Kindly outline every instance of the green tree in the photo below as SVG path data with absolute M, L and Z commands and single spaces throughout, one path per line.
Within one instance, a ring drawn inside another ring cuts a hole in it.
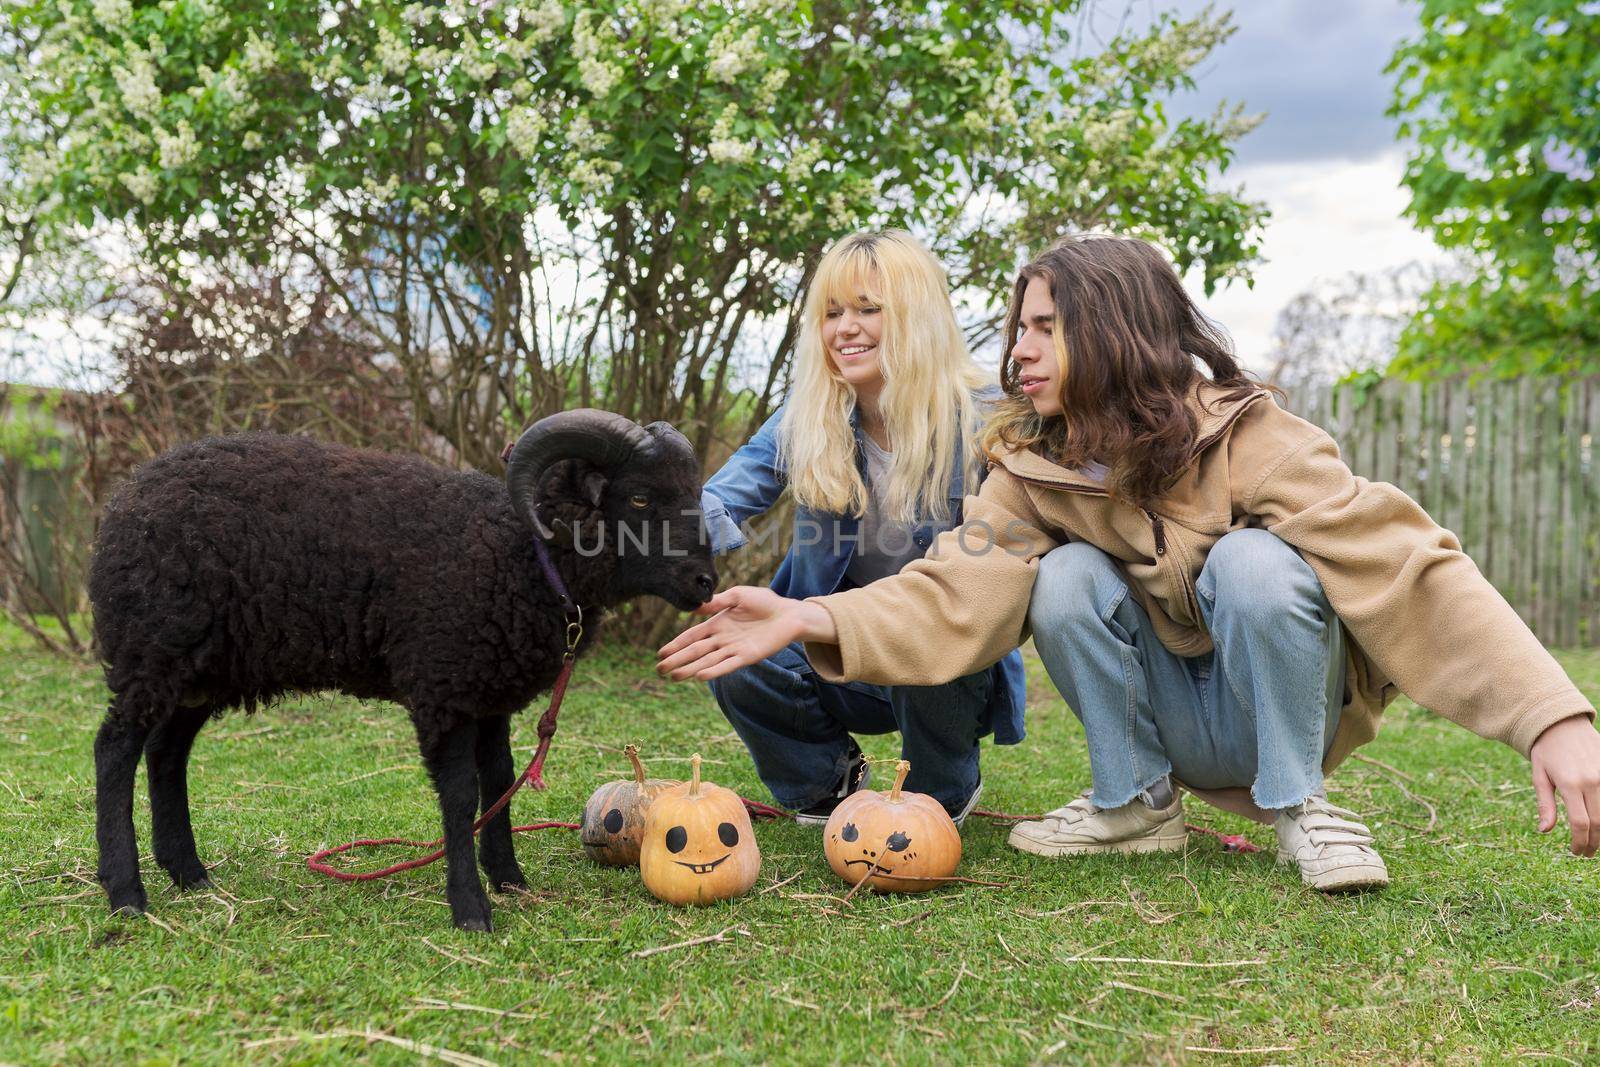
M 580 403 L 678 423 L 704 449 L 739 395 L 756 419 L 782 392 L 808 266 L 827 242 L 856 228 L 904 224 L 929 239 L 969 298 L 975 339 L 993 333 L 1000 297 L 1021 256 L 1071 227 L 1110 226 L 1156 239 L 1185 267 L 1203 263 L 1208 286 L 1245 273 L 1255 255 L 1264 210 L 1216 184 L 1249 120 L 1235 109 L 1201 120 L 1168 121 L 1163 102 L 1231 30 L 1225 16 L 1161 17 L 1149 29 L 1116 37 L 1093 56 L 1069 58 L 1070 10 L 1023 2 L 737 0 L 705 6 L 674 0 L 369 2 L 12 0 L 9 32 L 28 42 L 41 75 L 40 111 L 68 130 L 47 187 L 82 224 L 125 219 L 149 259 L 180 277 L 271 261 L 315 274 L 401 372 L 417 415 L 465 461 L 492 469 L 499 443 L 532 416 Z
M 1600 261 L 1597 257 L 1597 168 L 1600 164 L 1600 5 L 1562 0 L 1421 0 L 1420 35 L 1399 45 L 1388 68 L 1397 78 L 1391 113 L 1401 118 L 1399 134 L 1416 144 L 1404 180 L 1412 195 L 1407 214 L 1446 248 L 1462 251 L 1476 266 L 1475 277 L 1434 287 L 1403 337 L 1394 369 L 1411 375 L 1468 369 L 1501 375 L 1594 373 L 1600 369 Z

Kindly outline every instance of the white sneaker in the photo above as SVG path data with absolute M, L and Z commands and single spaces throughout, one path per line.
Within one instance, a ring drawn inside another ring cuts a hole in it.
M 1181 851 L 1185 847 L 1186 835 L 1180 797 L 1174 792 L 1171 803 L 1163 808 L 1154 808 L 1138 798 L 1116 809 L 1100 809 L 1090 801 L 1091 792 L 1085 792 L 1082 796 L 1039 820 L 1018 823 L 1010 832 L 1008 843 L 1019 850 L 1048 857 L 1095 853 L 1136 853 Z
M 1297 807 L 1280 810 L 1274 819 L 1278 840 L 1277 862 L 1298 863 L 1303 883 L 1327 892 L 1387 886 L 1389 879 L 1384 861 L 1371 846 L 1373 838 L 1367 827 L 1358 821 L 1354 812 L 1331 804 L 1323 795 L 1313 795 Z

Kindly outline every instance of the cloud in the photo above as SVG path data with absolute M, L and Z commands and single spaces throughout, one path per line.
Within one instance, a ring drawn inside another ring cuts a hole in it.
M 1198 88 L 1174 101 L 1179 115 L 1208 115 L 1223 101 L 1242 103 L 1250 113 L 1266 111 L 1267 120 L 1239 143 L 1238 164 L 1252 164 L 1320 159 L 1371 160 L 1394 144 L 1394 121 L 1386 117 L 1393 77 L 1382 72 L 1398 42 L 1419 29 L 1415 5 L 1389 0 L 1349 0 L 1336 4 L 1296 0 L 1284 3 L 1258 3 L 1234 7 L 1235 35 L 1195 71 Z M 1203 0 L 1182 0 L 1165 6 L 1188 18 L 1208 6 Z
M 1222 324 L 1232 336 L 1244 366 L 1261 372 L 1270 369 L 1273 348 L 1272 334 L 1278 312 L 1294 297 L 1319 281 L 1355 272 L 1368 273 L 1416 261 L 1435 262 L 1446 258 L 1429 237 L 1411 228 L 1401 216 L 1409 195 L 1399 184 L 1404 167 L 1403 153 L 1393 147 L 1366 161 L 1261 162 L 1237 167 L 1228 177 L 1242 182 L 1248 195 L 1266 201 L 1274 213 L 1263 240 L 1265 262 L 1257 271 L 1253 290 L 1239 283 L 1204 298 L 1199 271 L 1185 280 L 1207 315 Z

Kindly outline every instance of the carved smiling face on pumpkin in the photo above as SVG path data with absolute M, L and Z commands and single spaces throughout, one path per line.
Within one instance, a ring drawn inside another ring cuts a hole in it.
M 659 898 L 675 904 L 705 904 L 742 895 L 754 884 L 760 868 L 760 858 L 749 816 L 736 793 L 700 780 L 700 757 L 692 757 L 691 781 L 668 790 L 654 798 L 647 812 L 640 857 L 641 875 L 647 888 Z
M 955 871 L 961 856 L 961 836 L 941 804 L 925 794 L 905 793 L 901 789 L 910 767 L 906 761 L 899 761 L 895 783 L 888 795 L 869 790 L 858 790 L 840 803 L 824 827 L 824 851 L 832 869 L 852 885 L 870 877 L 868 887 L 879 892 L 918 892 L 936 887 Z

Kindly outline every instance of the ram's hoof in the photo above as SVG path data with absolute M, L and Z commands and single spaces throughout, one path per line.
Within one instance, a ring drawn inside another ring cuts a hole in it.
M 188 891 L 214 888 L 206 867 L 196 859 L 192 865 L 177 864 L 165 868 L 174 885 L 181 891 Z
M 133 889 L 120 890 L 108 893 L 111 913 L 115 916 L 136 917 L 143 915 L 148 907 L 147 897 L 141 885 Z
M 490 883 L 496 892 L 526 892 L 528 888 L 525 877 L 519 868 L 513 867 L 512 869 L 495 872 L 489 872 Z

